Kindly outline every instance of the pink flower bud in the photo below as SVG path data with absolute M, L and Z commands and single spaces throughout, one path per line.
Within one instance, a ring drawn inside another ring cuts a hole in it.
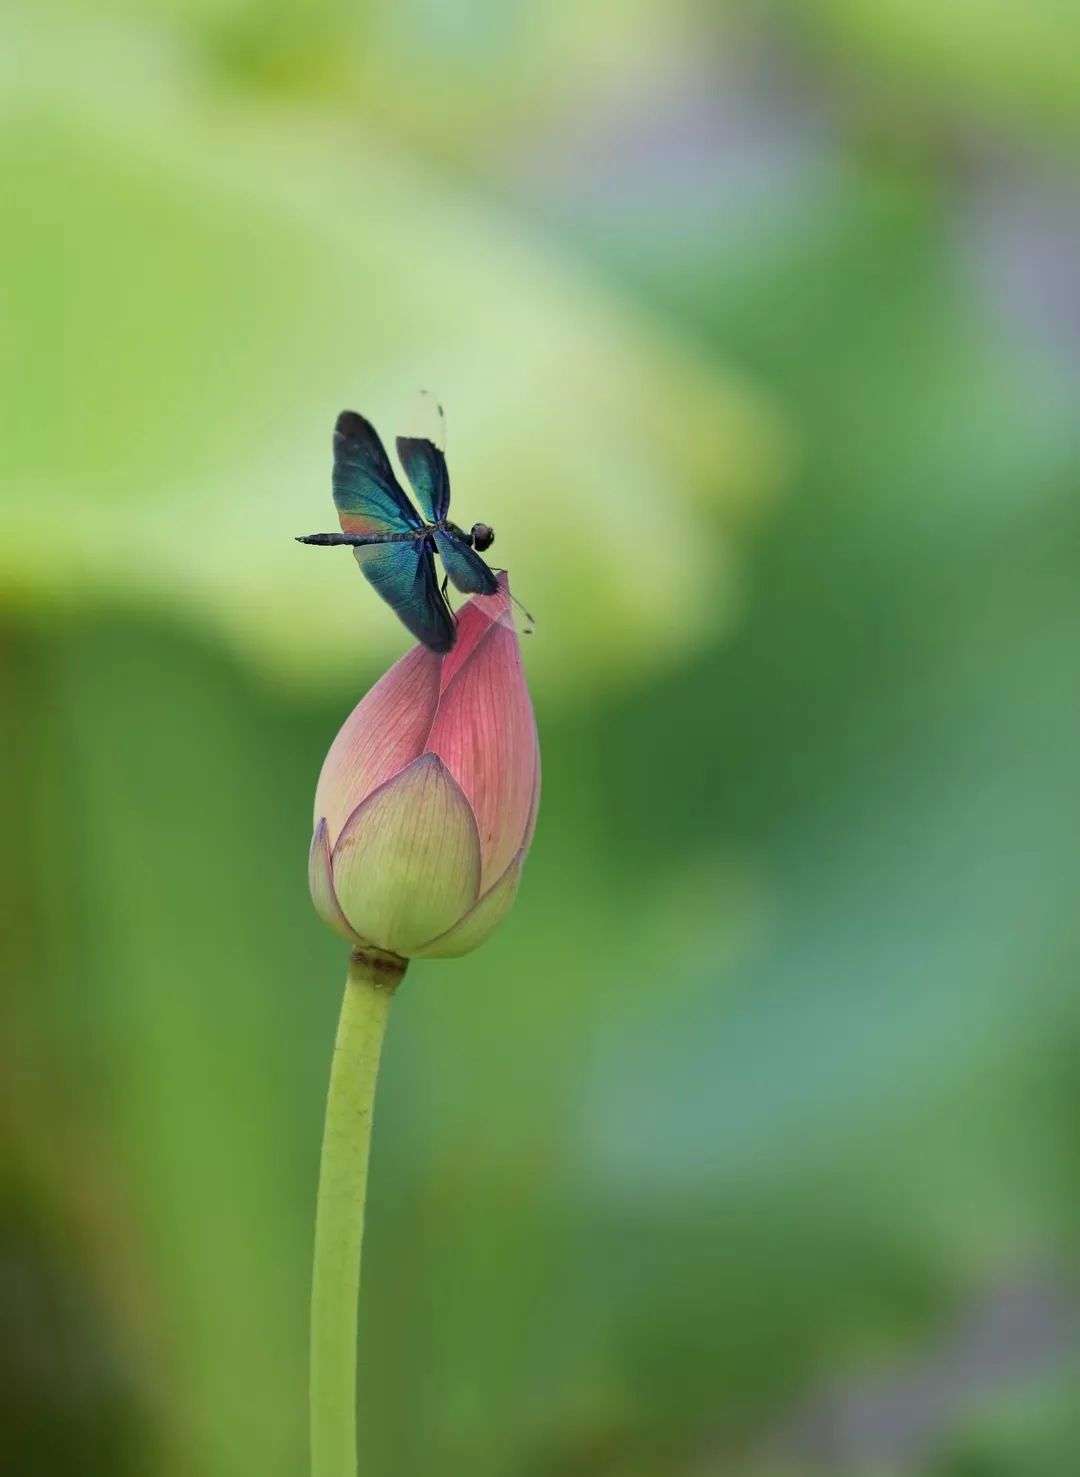
M 459 612 L 457 644 L 444 657 L 416 645 L 375 684 L 346 720 L 330 748 L 317 784 L 309 873 L 312 897 L 318 914 L 355 947 L 371 947 L 404 957 L 460 956 L 486 940 L 512 904 L 535 824 L 540 779 L 540 751 L 504 574 L 497 595 L 471 598 Z

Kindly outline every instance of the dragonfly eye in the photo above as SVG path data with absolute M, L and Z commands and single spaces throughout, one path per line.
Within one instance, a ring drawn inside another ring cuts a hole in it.
M 490 526 L 480 523 L 472 525 L 471 534 L 473 546 L 478 552 L 483 552 L 493 544 L 495 536 L 494 530 Z

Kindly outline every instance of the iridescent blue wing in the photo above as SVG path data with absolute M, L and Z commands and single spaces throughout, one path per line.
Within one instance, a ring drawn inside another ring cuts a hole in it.
M 363 573 L 377 592 L 392 608 L 407 628 L 426 646 L 436 652 L 447 652 L 452 648 L 456 635 L 454 618 L 439 590 L 432 551 L 428 539 L 420 539 L 354 547 L 354 555 Z
M 444 453 L 427 438 L 398 437 L 396 443 L 399 458 L 419 503 L 429 522 L 436 523 L 446 518 L 450 501 L 450 485 Z
M 448 530 L 435 530 L 433 536 L 448 576 L 457 589 L 463 593 L 489 595 L 495 593 L 498 587 L 496 577 L 483 559 L 462 539 Z
M 354 411 L 344 411 L 338 416 L 333 437 L 334 464 L 332 482 L 334 500 L 343 532 L 370 535 L 419 530 L 423 524 L 407 495 L 397 480 L 377 432 L 367 420 Z

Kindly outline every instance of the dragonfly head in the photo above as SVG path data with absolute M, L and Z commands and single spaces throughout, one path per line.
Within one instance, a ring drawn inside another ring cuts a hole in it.
M 495 537 L 494 529 L 484 523 L 475 523 L 471 529 L 471 541 L 475 550 L 482 552 L 486 550 L 493 544 Z

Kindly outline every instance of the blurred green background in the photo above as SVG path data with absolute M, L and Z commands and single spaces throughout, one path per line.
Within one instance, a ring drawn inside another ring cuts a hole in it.
M 344 556 L 297 548 L 291 535 L 330 525 L 329 430 L 340 407 L 362 408 L 391 437 L 418 386 L 445 401 L 457 516 L 488 521 L 538 628 L 525 649 L 542 738 L 545 786 L 537 839 L 516 909 L 492 943 L 468 960 L 414 965 L 394 1010 L 378 1113 L 361 1332 L 363 1471 L 373 1477 L 465 1472 L 474 1477 L 1064 1477 L 1080 1443 L 1080 887 L 1077 670 L 1080 653 L 1080 10 L 1051 0 L 553 3 L 134 0 L 10 2 L 3 16 L 2 568 L 5 1064 L 1 1088 L 4 1470 L 48 1477 L 295 1477 L 305 1471 L 306 1298 L 323 1093 L 344 968 L 341 944 L 314 919 L 304 881 L 314 779 L 337 724 L 408 639 Z

